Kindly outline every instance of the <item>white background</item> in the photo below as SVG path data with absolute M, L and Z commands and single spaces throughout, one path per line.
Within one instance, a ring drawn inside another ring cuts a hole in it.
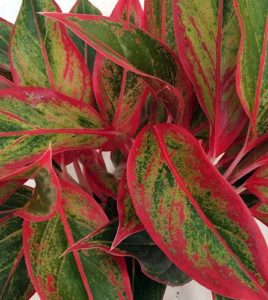
M 195 282 L 193 280 L 192 282 L 182 287 L 176 288 L 168 288 L 165 296 L 164 300 L 208 300 L 212 299 L 210 291 L 209 291 Z M 13 23 L 14 23 L 20 7 L 21 0 L 0 0 L 0 17 L 1 17 Z M 93 4 L 101 10 L 103 14 L 109 16 L 117 0 L 91 0 L 92 5 Z M 76 1 L 74 0 L 55 0 L 60 6 L 63 12 L 69 12 L 69 11 Z M 258 223 L 265 234 L 266 240 L 268 240 L 268 230 L 262 224 Z M 38 295 L 34 295 L 31 300 L 35 300 L 39 299 Z M 143 4 L 143 0 L 141 0 L 142 6 Z M 142 300 L 148 300 L 146 299 L 139 299 Z

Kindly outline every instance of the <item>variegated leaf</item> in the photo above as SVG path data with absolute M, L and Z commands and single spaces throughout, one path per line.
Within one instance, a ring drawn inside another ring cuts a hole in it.
M 136 214 L 128 188 L 126 180 L 126 174 L 123 174 L 119 184 L 117 200 L 117 208 L 119 219 L 119 223 L 116 235 L 113 242 L 112 248 L 118 247 L 116 246 L 121 243 L 124 239 L 144 229 L 142 224 Z
M 118 21 L 117 19 L 97 16 L 92 16 L 52 13 L 42 13 L 48 17 L 53 18 L 63 23 L 82 39 L 105 57 L 128 70 L 136 73 L 142 76 L 145 80 L 154 90 L 158 97 L 164 101 L 168 108 L 170 113 L 174 119 L 181 120 L 184 109 L 184 104 L 183 91 L 177 88 L 179 82 L 183 82 L 183 77 L 184 71 L 179 69 L 178 58 L 161 43 L 152 38 L 148 33 L 126 21 Z
M 50 87 L 70 97 L 90 103 L 92 99 L 91 82 L 91 76 L 81 55 L 68 36 L 64 27 L 56 22 L 46 19 L 37 12 L 44 11 L 61 11 L 55 2 L 50 0 L 23 0 L 21 8 L 15 24 L 15 28 L 12 34 L 10 50 L 12 73 L 15 83 L 20 86 Z
M 187 73 L 194 85 L 200 103 L 209 120 L 212 129 L 210 143 L 210 155 L 215 158 L 226 150 L 236 138 L 243 128 L 246 120 L 244 112 L 237 95 L 235 81 L 235 76 L 237 57 L 240 39 L 240 33 L 238 21 L 232 4 L 232 0 L 205 0 L 202 4 L 197 1 L 177 0 L 173 0 L 174 8 L 174 24 L 179 54 L 183 65 Z
M 125 69 L 117 65 L 110 60 L 97 53 L 94 69 L 93 78 L 93 84 L 97 102 L 101 112 L 105 119 L 112 123 L 114 127 L 121 131 L 126 132 L 129 134 L 134 134 L 138 127 L 142 106 L 148 93 L 145 92 L 146 85 L 143 79 L 135 73 L 129 72 Z M 142 20 L 143 14 L 142 9 L 138 0 L 119 0 L 111 15 L 113 18 L 120 20 L 122 19 L 137 25 L 138 27 L 142 27 Z
M 268 204 L 268 166 L 264 164 L 264 166 L 257 169 L 246 181 L 243 185 L 243 187 L 244 187 L 253 194 L 257 196 L 262 202 Z
M 0 77 L 1 75 L 3 76 L 10 80 L 11 79 L 10 66 L 8 55 L 8 47 L 12 29 L 13 25 L 7 21 L 1 18 L 0 19 Z M 0 86 L 1 88 L 1 84 L 0 82 Z
M 32 162 L 43 154 L 51 142 L 53 153 L 61 152 L 72 149 L 94 148 L 98 148 L 104 145 L 114 133 L 110 131 L 106 124 L 93 109 L 89 106 L 47 89 L 31 88 L 18 88 L 0 91 L 0 143 L 1 147 L 0 154 L 0 165 L 2 169 L 5 168 L 5 172 L 14 172 L 14 168 L 18 168 Z
M 9 80 L 5 77 L 0 75 L 0 91 L 1 89 L 10 88 L 14 86 L 13 82 Z
M 1 253 L 0 266 L 0 299 L 11 300 L 18 299 L 25 300 L 30 298 L 34 294 L 34 289 L 30 281 L 27 271 L 23 252 L 22 235 L 22 226 L 23 220 L 17 217 L 10 215 L 3 215 L 2 212 L 9 210 L 11 211 L 24 206 L 31 196 L 32 191 L 23 187 L 16 192 L 2 205 L 0 205 L 0 249 Z
M 71 253 L 62 255 L 66 248 L 85 235 L 95 231 L 106 224 L 108 220 L 100 206 L 86 193 L 78 187 L 66 182 L 61 182 L 63 188 L 62 197 L 62 207 L 59 207 L 59 214 L 49 221 L 41 223 L 31 223 L 25 222 L 23 228 L 23 237 L 27 267 L 32 281 L 38 293 L 42 299 L 88 299 L 92 300 L 113 299 L 132 299 L 130 284 L 124 260 L 115 258 L 99 250 L 91 250 Z
M 75 44 L 79 50 L 83 57 L 87 65 L 91 72 L 93 71 L 93 67 L 95 58 L 95 50 L 93 49 L 89 46 L 82 40 L 70 30 L 68 28 L 68 33 L 71 39 Z M 77 0 L 77 1 L 70 11 L 70 13 L 84 14 L 93 15 L 102 15 L 98 8 L 97 8 L 91 3 L 87 0 Z
M 261 202 L 256 204 L 250 208 L 252 215 L 259 220 L 264 224 L 267 226 L 268 226 L 268 205 L 265 203 L 261 203 Z
M 145 127 L 135 141 L 131 150 L 128 160 L 128 184 L 137 215 L 154 241 L 171 260 L 188 275 L 213 291 L 228 297 L 239 298 L 262 299 L 268 296 L 268 276 L 267 272 L 268 260 L 261 255 L 268 250 L 265 241 L 257 225 L 242 200 L 209 161 L 199 142 L 188 132 L 179 126 L 168 124 Z
M 268 120 L 267 116 L 268 110 L 268 31 L 268 9 L 267 0 L 260 0 L 256 1 L 252 0 L 233 0 L 237 15 L 239 19 L 240 26 L 242 33 L 239 55 L 237 73 L 237 88 L 240 99 L 245 109 L 251 120 L 252 130 L 258 136 L 265 134 L 268 128 Z
M 115 237 L 117 229 L 117 223 L 108 225 L 98 232 L 85 237 L 74 245 L 69 248 L 66 252 L 77 250 L 90 249 L 101 249 L 115 256 L 127 256 L 135 258 L 139 263 L 144 274 L 156 281 L 168 285 L 173 286 L 182 285 L 192 280 L 173 264 L 159 248 L 158 248 L 145 231 L 134 234 L 123 241 L 115 248 L 111 250 L 112 243 Z

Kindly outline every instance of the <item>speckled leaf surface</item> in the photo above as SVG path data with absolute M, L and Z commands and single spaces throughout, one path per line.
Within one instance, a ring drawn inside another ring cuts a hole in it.
M 267 114 L 268 92 L 268 8 L 266 0 L 261 0 L 257 1 L 251 0 L 235 0 L 233 1 L 237 15 L 239 19 L 242 35 L 239 54 L 237 73 L 237 88 L 240 99 L 247 113 L 251 117 L 252 130 L 257 135 L 262 135 L 267 132 L 268 126 Z
M 173 17 L 172 0 L 145 0 L 144 3 L 145 27 L 151 34 L 155 38 L 161 40 L 167 44 L 174 52 L 177 52 L 177 46 L 174 31 L 173 21 Z
M 22 166 L 40 157 L 51 143 L 53 153 L 62 152 L 69 149 L 82 148 L 93 148 L 100 147 L 106 143 L 111 132 L 106 133 L 107 125 L 90 106 L 71 99 L 60 94 L 46 89 L 32 88 L 18 88 L 0 91 L 0 143 L 1 147 L 0 164 L 1 168 L 10 169 L 10 173 L 14 171 L 14 167 Z
M 8 46 L 10 38 L 13 25 L 7 21 L 1 18 L 0 19 L 0 75 L 2 72 L 8 74 L 10 71 L 10 65 L 8 57 Z
M 267 260 L 260 254 L 268 251 L 263 237 L 251 214 L 237 194 L 210 163 L 201 146 L 193 136 L 181 127 L 169 124 L 163 124 L 145 128 L 138 136 L 131 150 L 128 161 L 128 184 L 137 215 L 154 241 L 171 260 L 188 275 L 213 291 L 228 297 L 239 298 L 264 299 L 267 295 L 268 288 L 267 275 Z
M 108 220 L 100 206 L 87 194 L 75 185 L 65 182 L 61 182 L 63 188 L 62 193 L 62 207 L 59 207 L 59 214 L 48 222 L 38 223 L 31 223 L 25 222 L 23 228 L 23 234 L 27 267 L 32 281 L 41 299 L 100 299 L 131 299 L 130 285 L 125 264 L 123 259 L 115 259 L 100 250 L 91 250 L 71 253 L 62 255 L 66 248 L 85 235 L 90 233 L 107 224 Z
M 216 157 L 227 149 L 232 143 L 244 127 L 245 123 L 245 115 L 236 91 L 235 76 L 237 57 L 240 39 L 240 33 L 238 21 L 231 0 L 224 1 L 206 0 L 200 5 L 200 1 L 174 0 L 174 24 L 179 54 L 183 65 L 188 75 L 194 84 L 199 101 L 210 122 L 211 130 L 210 151 L 212 156 Z
M 56 19 L 64 24 L 87 43 L 104 56 L 124 68 L 141 75 L 154 90 L 157 95 L 166 103 L 174 119 L 181 120 L 184 108 L 184 104 L 183 91 L 176 88 L 181 79 L 183 74 L 178 68 L 178 58 L 161 43 L 151 37 L 148 33 L 125 21 L 118 22 L 118 20 L 114 18 L 95 16 L 76 15 L 52 13 L 43 13 L 45 16 Z
M 117 208 L 119 220 L 118 228 L 117 233 L 113 242 L 112 247 L 113 248 L 115 247 L 126 238 L 144 229 L 142 224 L 136 214 L 128 188 L 126 180 L 126 175 L 124 174 L 121 179 L 119 185 L 118 189 L 117 202 Z
M 68 34 L 79 50 L 83 57 L 87 65 L 91 72 L 93 71 L 93 68 L 95 56 L 95 50 L 93 49 L 89 46 L 82 40 L 70 30 L 68 28 Z M 77 1 L 70 11 L 70 13 L 82 14 L 95 15 L 102 15 L 98 8 L 97 8 L 91 3 L 87 0 L 77 0 Z
M 27 271 L 23 252 L 22 235 L 22 226 L 23 220 L 17 217 L 10 215 L 3 215 L 1 211 L 12 210 L 21 207 L 26 203 L 31 195 L 31 191 L 24 188 L 21 188 L 8 199 L 4 204 L 0 206 L 0 248 L 1 252 L 0 267 L 0 299 L 11 300 L 18 299 L 25 300 L 30 298 L 34 292 L 34 290 L 29 278 Z
M 106 119 L 113 124 L 114 127 L 123 132 L 134 133 L 137 129 L 140 117 L 142 105 L 143 105 L 145 98 L 144 94 L 146 86 L 145 82 L 141 77 L 117 65 L 110 60 L 104 57 L 100 54 L 97 54 L 94 69 L 93 78 L 93 82 L 96 98 L 101 114 Z M 111 15 L 114 18 L 119 20 L 122 19 L 132 23 L 142 28 L 142 22 L 143 12 L 138 0 L 119 0 Z
M 112 249 L 111 248 L 117 232 L 117 224 L 115 223 L 104 228 L 97 233 L 84 238 L 68 249 L 68 251 L 99 248 L 115 256 L 127 256 L 135 258 L 139 263 L 144 274 L 156 281 L 167 285 L 174 286 L 182 285 L 187 283 L 192 280 L 173 264 L 162 251 L 158 248 L 145 231 L 134 234 L 122 241 L 116 248 Z
M 243 186 L 253 194 L 254 194 L 264 203 L 268 204 L 268 168 L 267 164 L 266 164 L 255 171 L 243 185 Z
M 91 76 L 81 55 L 69 38 L 63 26 L 51 20 L 46 19 L 37 12 L 44 11 L 60 11 L 56 3 L 50 0 L 23 0 L 21 8 L 12 35 L 10 47 L 11 67 L 12 75 L 16 84 L 20 86 L 29 86 L 50 87 L 70 97 L 90 103 L 92 95 L 91 90 Z

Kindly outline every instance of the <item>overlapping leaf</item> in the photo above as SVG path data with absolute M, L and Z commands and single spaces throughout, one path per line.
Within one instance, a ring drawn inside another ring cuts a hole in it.
M 268 128 L 267 110 L 268 94 L 268 8 L 266 0 L 262 0 L 256 1 L 252 0 L 248 1 L 244 0 L 234 0 L 234 4 L 239 21 L 242 33 L 242 39 L 240 45 L 237 74 L 237 87 L 240 99 L 247 113 L 251 117 L 252 131 L 257 135 L 262 135 L 266 133 Z
M 23 0 L 22 4 L 11 39 L 10 53 L 12 68 L 12 73 L 15 83 L 20 86 L 27 86 L 50 87 L 70 97 L 90 103 L 92 95 L 91 86 L 91 76 L 81 55 L 69 38 L 63 26 L 51 20 L 47 20 L 42 16 L 37 13 L 41 11 L 60 11 L 55 2 L 50 0 Z
M 214 1 L 206 0 L 202 5 L 199 1 L 174 0 L 174 24 L 179 54 L 186 72 L 194 84 L 199 101 L 210 122 L 212 130 L 211 136 L 210 147 L 211 155 L 215 158 L 227 149 L 232 143 L 244 127 L 245 123 L 245 115 L 236 92 L 235 80 L 235 76 L 237 57 L 240 39 L 240 33 L 239 26 L 231 0 L 223 1 Z
M 183 82 L 184 75 L 184 71 L 179 69 L 178 58 L 161 43 L 150 37 L 150 35 L 141 29 L 127 22 L 122 21 L 120 22 L 113 18 L 67 14 L 49 13 L 42 13 L 48 17 L 56 19 L 64 24 L 87 43 L 103 55 L 119 65 L 131 71 L 141 75 L 153 88 L 155 92 L 166 104 L 174 119 L 181 120 L 184 108 L 184 103 L 183 92 L 177 88 L 173 88 Z
M 32 162 L 42 154 L 48 147 L 51 142 L 53 153 L 55 153 L 77 148 L 93 148 L 100 147 L 106 143 L 111 132 L 106 132 L 107 126 L 105 123 L 91 107 L 52 91 L 44 89 L 32 88 L 18 88 L 10 90 L 4 90 L 0 91 L 0 141 L 1 148 L 0 153 L 0 165 L 2 169 L 6 168 L 5 172 L 13 172 L 14 168 L 18 168 L 27 163 Z
M 175 264 L 194 279 L 213 291 L 228 297 L 239 298 L 262 299 L 268 296 L 267 260 L 260 259 L 267 248 L 263 237 L 249 211 L 244 205 L 238 195 L 209 162 L 200 144 L 185 130 L 174 125 L 165 124 L 145 128 L 136 139 L 132 148 L 128 161 L 128 183 L 133 201 L 137 214 L 154 241 Z
M 154 280 L 161 283 L 173 286 L 182 285 L 189 282 L 191 279 L 173 264 L 159 248 L 154 243 L 145 231 L 134 234 L 122 241 L 116 248 L 112 249 L 111 248 L 117 232 L 117 224 L 115 223 L 104 228 L 95 234 L 90 235 L 81 240 L 73 246 L 69 248 L 67 252 L 75 250 L 99 248 L 115 256 L 129 256 L 137 259 L 141 267 L 143 273 Z
M 141 77 L 117 65 L 110 60 L 101 56 L 100 54 L 97 54 L 94 68 L 93 79 L 94 88 L 96 99 L 102 115 L 113 124 L 113 126 L 119 130 L 130 134 L 135 132 L 138 127 L 142 106 L 148 93 L 145 92 L 146 85 Z M 135 24 L 139 27 L 142 27 L 142 18 L 143 14 L 142 9 L 138 0 L 120 0 L 114 9 L 111 16 L 118 20 L 123 19 Z
M 1 89 L 10 88 L 14 86 L 14 84 L 12 82 L 3 76 L 0 75 L 0 91 Z
M 266 203 L 262 203 L 260 202 L 250 208 L 252 215 L 263 223 L 267 226 L 268 226 L 268 205 Z
M 0 206 L 0 248 L 1 252 L 0 267 L 0 299 L 10 300 L 17 299 L 29 299 L 34 292 L 34 290 L 29 278 L 27 271 L 23 252 L 22 235 L 22 226 L 23 220 L 17 217 L 10 215 L 3 215 L 1 211 L 13 210 L 24 206 L 31 196 L 32 192 L 26 188 L 21 188 L 8 199 L 4 204 Z
M 140 221 L 135 212 L 134 206 L 133 206 L 131 197 L 130 196 L 126 180 L 126 175 L 124 174 L 121 179 L 119 184 L 117 200 L 117 208 L 119 219 L 119 223 L 117 233 L 112 244 L 112 248 L 114 248 L 123 240 L 129 236 L 133 235 L 133 234 L 143 230 L 143 226 Z
M 95 56 L 95 50 L 93 49 L 89 46 L 82 40 L 70 30 L 68 28 L 68 33 L 71 39 L 75 44 L 79 50 L 83 57 L 90 71 L 93 71 L 93 68 Z M 101 15 L 101 13 L 98 8 L 97 8 L 91 3 L 87 0 L 77 0 L 77 1 L 71 10 L 70 13 L 84 14 L 93 15 Z
M 266 165 L 256 170 L 250 177 L 243 185 L 243 186 L 253 194 L 254 194 L 264 203 L 268 204 L 268 166 Z
M 59 214 L 49 221 L 41 223 L 31 223 L 25 222 L 23 229 L 25 253 L 27 266 L 31 279 L 38 293 L 42 299 L 101 299 L 131 299 L 131 289 L 125 264 L 123 259 L 118 259 L 108 255 L 100 250 L 92 250 L 70 253 L 63 256 L 62 255 L 66 248 L 85 235 L 90 233 L 107 224 L 108 220 L 105 214 L 95 200 L 75 185 L 65 182 L 61 182 L 63 188 L 62 199 L 62 208 L 59 207 Z

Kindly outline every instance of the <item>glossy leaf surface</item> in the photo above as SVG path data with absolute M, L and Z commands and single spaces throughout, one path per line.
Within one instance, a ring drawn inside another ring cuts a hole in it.
M 266 0 L 262 0 L 256 1 L 252 0 L 248 1 L 242 0 L 234 0 L 234 4 L 241 28 L 242 36 L 239 52 L 240 53 L 238 62 L 237 75 L 237 87 L 240 99 L 247 113 L 251 117 L 252 128 L 253 132 L 258 135 L 263 135 L 268 129 L 267 113 L 268 89 L 268 8 Z
M 263 237 L 249 211 L 244 205 L 238 195 L 209 162 L 199 143 L 186 130 L 174 125 L 164 124 L 145 128 L 136 139 L 129 156 L 128 165 L 128 183 L 133 201 L 137 214 L 154 241 L 173 262 L 186 273 L 206 287 L 220 294 L 233 298 L 250 297 L 254 299 L 260 299 L 267 296 L 267 261 L 260 260 L 260 256 L 267 248 Z
M 179 54 L 183 65 L 187 73 L 194 85 L 200 103 L 209 120 L 212 129 L 210 145 L 212 155 L 216 157 L 226 150 L 236 138 L 243 128 L 245 124 L 245 116 L 236 92 L 235 76 L 237 57 L 240 39 L 240 33 L 239 26 L 231 0 L 223 1 L 213 1 L 207 0 L 201 5 L 199 1 L 174 0 L 174 19 L 175 33 L 177 41 Z
M 48 147 L 51 142 L 53 153 L 60 152 L 76 148 L 90 147 L 94 148 L 99 147 L 107 142 L 107 135 L 104 129 L 107 128 L 105 123 L 91 107 L 57 93 L 45 89 L 25 88 L 18 88 L 14 90 L 6 90 L 0 91 L 0 141 L 1 149 L 0 166 L 10 170 L 12 172 L 17 168 L 39 157 Z M 9 150 L 12 144 L 12 151 Z
M 10 54 L 12 67 L 12 73 L 15 83 L 20 86 L 27 86 L 50 87 L 70 97 L 90 103 L 91 101 L 91 76 L 81 55 L 69 38 L 63 26 L 51 20 L 47 20 L 37 12 L 44 11 L 60 11 L 58 7 L 54 1 L 46 0 L 23 0 L 21 8 L 15 25 L 15 29 L 12 34 L 10 50 Z
M 90 233 L 103 226 L 109 221 L 101 208 L 95 201 L 79 188 L 66 182 L 61 182 L 63 188 L 62 195 L 62 208 L 59 208 L 59 214 L 48 222 L 38 223 L 31 223 L 25 222 L 23 229 L 27 267 L 34 285 L 38 293 L 42 299 L 69 299 L 73 298 L 86 299 L 131 299 L 130 286 L 126 269 L 123 259 L 115 259 L 100 250 L 85 251 L 70 253 L 66 255 L 62 255 L 66 248 L 85 235 Z

